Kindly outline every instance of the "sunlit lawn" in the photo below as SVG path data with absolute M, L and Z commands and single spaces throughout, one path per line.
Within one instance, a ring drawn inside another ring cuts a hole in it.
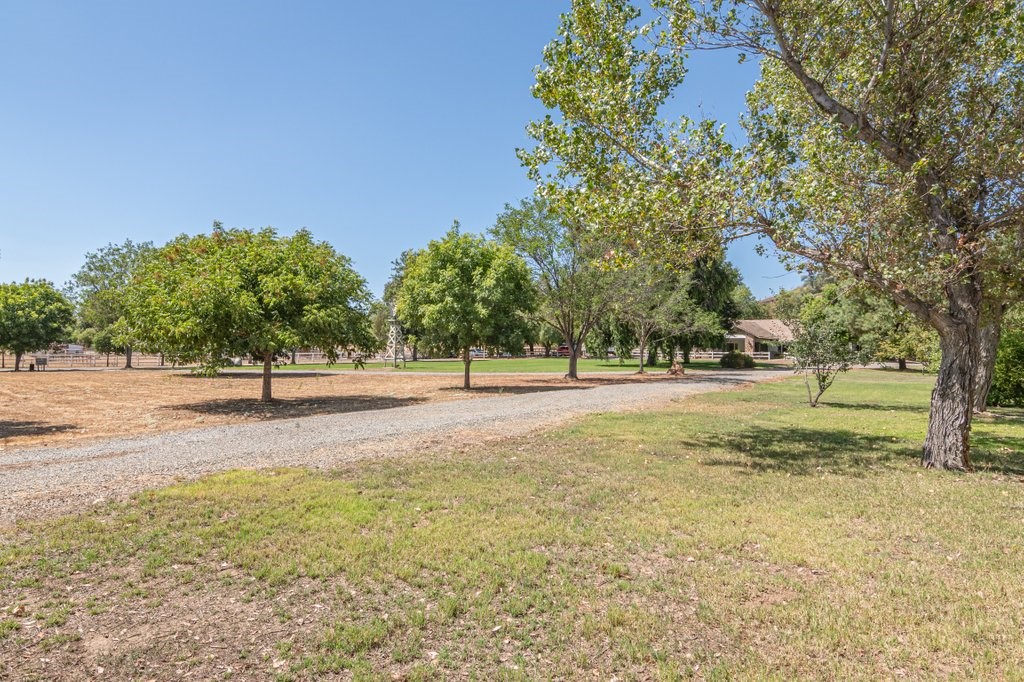
M 19 617 L 0 617 L 0 660 L 19 675 L 44 677 L 60 666 L 101 666 L 114 677 L 172 678 L 180 670 L 208 680 L 230 667 L 235 679 L 304 679 L 328 672 L 370 679 L 500 678 L 741 679 L 1021 678 L 1024 667 L 1024 413 L 1007 411 L 976 424 L 974 474 L 926 472 L 916 465 L 931 380 L 925 376 L 862 370 L 842 377 L 817 410 L 802 405 L 803 385 L 794 380 L 688 399 L 666 411 L 598 416 L 557 432 L 496 447 L 463 447 L 446 454 L 362 465 L 330 474 L 306 471 L 234 472 L 141 495 L 130 504 L 101 507 L 83 516 L 29 527 L 3 553 L 2 603 L 46 623 L 41 640 Z M 123 632 L 165 628 L 187 616 L 181 639 L 136 640 Z M 123 641 L 101 656 L 88 653 L 90 630 Z

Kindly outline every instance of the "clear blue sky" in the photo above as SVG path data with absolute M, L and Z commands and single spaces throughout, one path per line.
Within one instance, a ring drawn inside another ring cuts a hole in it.
M 559 0 L 337 2 L 51 1 L 3 2 L 0 35 L 0 281 L 43 276 L 61 285 L 82 264 L 83 253 L 126 238 L 161 243 L 178 234 L 206 231 L 215 218 L 234 228 L 272 225 L 284 233 L 305 226 L 352 258 L 375 292 L 380 293 L 394 259 L 403 249 L 420 247 L 446 231 L 455 217 L 471 232 L 486 229 L 505 204 L 533 192 L 513 150 L 528 143 L 523 126 L 544 112 L 529 93 L 533 70 L 567 3 Z M 718 53 L 694 59 L 685 93 L 677 104 L 686 110 L 734 123 L 756 73 L 751 66 L 737 66 L 734 56 Z M 750 244 L 740 244 L 729 255 L 759 297 L 798 282 L 774 260 L 758 258 Z

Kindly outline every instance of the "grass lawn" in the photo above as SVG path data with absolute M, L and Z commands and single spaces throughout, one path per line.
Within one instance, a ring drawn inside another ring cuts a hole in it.
M 533 358 L 478 359 L 471 362 L 471 373 L 521 373 L 548 372 L 565 374 L 568 370 L 568 358 Z M 579 359 L 578 370 L 581 374 L 591 372 L 636 372 L 639 368 L 638 360 L 625 360 L 621 365 L 617 360 Z M 404 367 L 399 367 L 397 371 L 418 371 L 463 373 L 464 367 L 461 360 L 421 360 L 414 362 L 407 362 Z M 283 364 L 276 368 L 282 370 L 339 369 L 353 369 L 352 362 L 343 360 L 333 365 L 319 364 L 299 364 L 295 365 Z M 698 369 L 721 369 L 719 362 L 710 360 L 695 360 L 684 367 Z M 380 369 L 384 367 L 381 362 L 366 362 L 365 369 Z M 671 363 L 662 361 L 653 369 L 645 364 L 645 368 L 665 371 Z M 261 370 L 261 367 L 246 366 L 243 368 Z
M 1024 411 L 1005 411 L 978 421 L 974 438 L 977 472 L 967 476 L 927 471 L 916 466 L 931 381 L 927 376 L 858 370 L 840 378 L 817 410 L 802 404 L 804 386 L 795 379 L 683 400 L 664 411 L 596 416 L 559 431 L 491 447 L 475 446 L 326 473 L 297 470 L 232 472 L 144 494 L 125 504 L 100 506 L 83 515 L 21 527 L 0 554 L 0 678 L 88 677 L 99 667 L 114 678 L 309 679 L 325 673 L 358 679 L 687 679 L 822 679 L 1021 678 L 1024 667 Z

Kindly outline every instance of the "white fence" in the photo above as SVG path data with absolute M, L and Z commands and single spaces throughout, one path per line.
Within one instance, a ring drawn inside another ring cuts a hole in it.
M 105 355 L 93 352 L 81 353 L 26 353 L 22 356 L 21 369 L 28 370 L 30 365 L 34 365 L 38 369 L 52 368 L 57 369 L 123 367 L 125 363 L 125 356 L 116 354 Z M 151 354 L 133 353 L 132 358 L 133 367 L 158 367 L 167 365 L 160 354 Z M 14 353 L 0 353 L 0 368 L 13 369 L 15 362 Z
M 728 351 L 722 351 L 715 350 L 711 351 L 691 351 L 690 356 L 691 359 L 710 359 L 715 360 L 719 359 L 728 353 Z M 765 351 L 756 351 L 751 353 L 745 353 L 757 360 L 769 360 L 782 358 L 782 354 Z M 682 359 L 682 353 L 678 352 L 677 357 Z

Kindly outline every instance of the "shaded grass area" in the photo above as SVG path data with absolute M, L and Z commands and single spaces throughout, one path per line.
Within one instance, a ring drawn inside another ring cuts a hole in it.
M 565 374 L 568 370 L 568 358 L 537 358 L 477 359 L 471 363 L 471 373 L 519 373 L 548 372 Z M 578 373 L 599 372 L 636 372 L 639 368 L 638 360 L 624 360 L 621 365 L 618 360 L 584 359 L 578 361 Z M 390 371 L 429 372 L 446 372 L 461 373 L 465 370 L 461 360 L 421 360 L 408 363 Z M 344 370 L 353 369 L 353 363 L 348 360 L 342 359 L 334 365 L 316 364 L 278 365 L 277 370 L 297 371 L 323 369 Z M 696 369 L 722 369 L 718 361 L 705 360 L 695 360 L 684 367 Z M 663 360 L 654 367 L 645 364 L 645 369 L 652 371 L 666 371 L 671 363 Z M 382 362 L 366 362 L 365 369 L 384 369 Z M 237 369 L 261 370 L 261 367 L 245 366 Z
M 187 671 L 200 680 L 221 677 L 230 666 L 232 679 L 308 679 L 331 674 L 358 679 L 535 678 L 706 679 L 759 678 L 870 679 L 939 677 L 1012 678 L 1024 667 L 1022 562 L 1024 427 L 1020 411 L 1001 411 L 978 422 L 975 437 L 978 474 L 958 475 L 926 471 L 916 466 L 931 381 L 926 377 L 862 371 L 842 377 L 817 410 L 804 406 L 802 384 L 794 380 L 688 399 L 666 411 L 598 416 L 553 433 L 496 447 L 467 446 L 439 454 L 324 473 L 297 470 L 232 472 L 152 492 L 81 516 L 24 527 L 0 555 L 0 678 L 104 668 L 108 675 L 165 678 Z M 99 647 L 92 632 L 121 640 Z

